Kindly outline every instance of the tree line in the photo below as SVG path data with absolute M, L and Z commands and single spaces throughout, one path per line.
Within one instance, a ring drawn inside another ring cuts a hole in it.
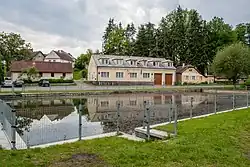
M 250 23 L 242 23 L 234 27 L 226 23 L 223 18 L 215 17 L 210 21 L 204 20 L 200 14 L 195 9 L 187 10 L 189 9 L 184 9 L 179 6 L 178 8 L 162 18 L 160 22 L 157 26 L 151 22 L 143 24 L 136 28 L 133 23 L 123 26 L 121 22 L 117 23 L 113 18 L 110 18 L 104 33 L 102 50 L 103 54 L 136 56 L 151 57 L 160 57 L 172 60 L 175 66 L 181 65 L 183 63 L 192 65 L 199 69 L 202 74 L 211 72 L 211 65 L 217 52 L 223 48 L 237 42 L 247 43 L 245 39 L 246 28 L 248 33 L 250 32 Z

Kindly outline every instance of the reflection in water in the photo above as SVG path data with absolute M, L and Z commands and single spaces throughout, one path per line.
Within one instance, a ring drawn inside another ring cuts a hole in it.
M 177 106 L 178 119 L 187 118 L 193 116 L 201 115 L 215 112 L 215 105 L 214 101 L 215 97 L 213 94 L 191 93 L 185 94 L 173 93 L 165 93 L 163 94 L 122 94 L 99 96 L 92 96 L 80 99 L 58 99 L 48 100 L 44 99 L 24 100 L 14 100 L 12 103 L 16 110 L 17 122 L 17 130 L 21 137 L 27 145 L 31 146 L 65 140 L 74 138 L 78 138 L 79 130 L 79 104 L 83 103 L 83 110 L 80 118 L 82 123 L 82 137 L 87 136 L 116 131 L 117 117 L 117 104 L 120 103 L 120 131 L 132 134 L 134 132 L 134 128 L 142 126 L 144 115 L 144 100 L 148 103 L 150 107 L 151 118 L 150 124 L 154 124 L 166 122 L 173 119 L 174 114 L 170 112 L 171 110 L 171 103 Z M 232 95 L 221 95 L 217 97 L 217 111 L 220 111 L 232 108 Z M 236 97 L 236 107 L 244 107 L 246 104 L 245 97 L 241 95 Z

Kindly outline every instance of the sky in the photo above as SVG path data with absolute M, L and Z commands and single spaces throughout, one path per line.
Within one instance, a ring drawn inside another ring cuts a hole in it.
M 118 21 L 121 21 L 124 25 L 128 23 L 134 22 L 136 26 L 150 21 L 155 24 L 159 23 L 160 19 L 174 9 L 175 9 L 179 3 L 183 8 L 196 9 L 202 15 L 203 19 L 210 20 L 215 16 L 223 17 L 226 22 L 232 25 L 235 25 L 244 22 L 250 22 L 250 12 L 249 8 L 250 4 L 250 0 L 166 0 L 0 0 L 0 31 L 20 33 L 21 35 L 26 41 L 31 43 L 34 50 L 40 50 L 47 53 L 54 49 L 55 50 L 64 50 L 71 53 L 75 57 L 77 57 L 88 49 L 96 50 L 97 49 L 101 50 L 101 44 L 102 36 L 109 19 L 111 17 Z

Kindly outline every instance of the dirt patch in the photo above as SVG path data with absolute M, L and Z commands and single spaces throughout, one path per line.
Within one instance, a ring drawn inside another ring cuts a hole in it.
M 72 158 L 62 160 L 58 162 L 56 162 L 50 165 L 49 167 L 109 167 L 112 165 L 109 165 L 103 161 L 100 157 L 94 154 L 89 154 L 84 153 L 80 154 L 76 154 L 71 157 Z

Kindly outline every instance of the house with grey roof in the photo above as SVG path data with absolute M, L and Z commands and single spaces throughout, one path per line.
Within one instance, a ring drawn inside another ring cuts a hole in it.
M 48 53 L 44 59 L 45 62 L 54 62 L 67 63 L 71 63 L 73 68 L 74 66 L 75 60 L 76 60 L 71 54 L 66 52 L 62 50 L 55 51 L 53 49 L 49 54 Z
M 42 51 L 33 51 L 35 52 L 31 52 L 31 57 L 33 61 L 44 61 L 44 60 L 46 56 Z
M 123 85 L 130 85 L 134 84 L 145 85 L 174 85 L 176 76 L 175 72 L 176 70 L 171 60 L 167 60 L 163 58 L 136 57 L 132 56 L 126 56 L 104 55 L 92 55 L 88 68 L 88 81 L 89 81 L 95 84 L 100 84 Z

